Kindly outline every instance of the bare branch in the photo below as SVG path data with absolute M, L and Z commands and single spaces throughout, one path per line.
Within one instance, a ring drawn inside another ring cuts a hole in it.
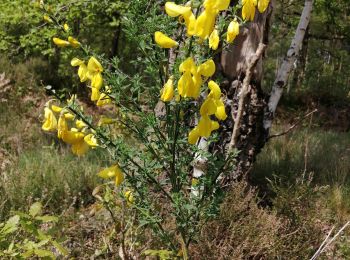
M 268 139 L 268 140 L 273 138 L 282 136 L 287 134 L 291 131 L 297 126 L 304 120 L 308 117 L 312 115 L 314 113 L 318 111 L 318 109 L 314 109 L 314 110 L 308 113 L 301 118 L 295 123 L 286 130 L 280 133 L 274 134 L 269 136 Z
M 333 242 L 341 233 L 346 227 L 350 225 L 350 221 L 347 222 L 347 223 L 343 225 L 341 229 L 328 241 L 330 235 L 334 229 L 334 226 L 329 233 L 326 238 L 321 245 L 314 255 L 312 257 L 310 260 L 314 260 Z

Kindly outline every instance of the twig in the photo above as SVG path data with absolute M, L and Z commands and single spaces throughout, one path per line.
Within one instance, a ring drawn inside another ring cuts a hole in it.
M 243 116 L 243 110 L 247 94 L 248 95 L 251 78 L 252 78 L 253 70 L 263 53 L 266 47 L 266 45 L 262 43 L 260 43 L 256 52 L 250 59 L 246 70 L 245 76 L 242 87 L 238 107 L 237 114 L 236 118 L 232 118 L 234 121 L 234 125 L 233 129 L 230 143 L 228 149 L 228 154 L 231 154 L 230 153 L 235 146 L 237 141 L 237 138 L 239 134 L 240 124 L 241 126 L 241 120 Z
M 333 226 L 331 230 L 328 233 L 326 237 L 323 241 L 322 243 L 316 252 L 310 260 L 314 260 L 319 254 L 322 249 L 326 243 L 328 239 L 332 233 L 335 227 Z
M 290 132 L 297 126 L 305 119 L 314 113 L 318 111 L 318 109 L 314 109 L 314 110 L 308 113 L 301 118 L 295 123 L 286 130 L 280 133 L 274 134 L 269 136 L 268 139 L 268 140 L 272 138 L 278 137 L 288 134 Z
M 305 146 L 304 159 L 304 167 L 303 176 L 302 180 L 304 180 L 307 170 L 308 161 L 309 147 L 310 136 L 308 135 L 309 131 L 310 127 L 311 129 L 312 124 L 313 114 L 311 114 L 311 115 L 308 128 L 307 127 L 306 138 Z
M 330 235 L 334 228 L 333 226 L 332 230 L 329 233 L 326 238 L 321 245 L 314 255 L 312 257 L 310 260 L 314 260 L 332 243 L 341 233 L 350 223 L 350 221 L 348 221 L 330 240 L 326 243 Z

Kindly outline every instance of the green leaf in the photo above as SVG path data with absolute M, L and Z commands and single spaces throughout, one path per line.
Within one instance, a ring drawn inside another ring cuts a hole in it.
M 53 240 L 54 241 L 51 241 L 52 244 L 63 256 L 67 256 L 69 253 L 69 251 L 59 243 L 57 241 Z
M 50 251 L 41 249 L 34 249 L 34 254 L 39 257 L 49 257 L 53 259 L 56 259 L 55 255 Z
M 14 246 L 14 242 L 11 242 L 11 243 L 8 248 L 7 251 L 10 252 L 12 251 Z
M 17 215 L 16 215 L 7 220 L 7 221 L 5 225 L 2 229 L 0 233 L 4 234 L 5 235 L 15 232 L 18 228 L 19 220 L 20 222 L 20 217 Z
M 29 210 L 29 214 L 33 217 L 34 217 L 41 214 L 42 208 L 42 204 L 39 202 L 35 202 L 37 203 L 32 204 Z
M 28 250 L 21 255 L 22 257 L 27 258 L 31 257 L 33 255 L 34 251 L 35 250 L 31 249 L 29 250 Z
M 46 215 L 42 216 L 38 216 L 34 219 L 39 220 L 45 223 L 50 222 L 58 222 L 58 217 L 54 216 Z

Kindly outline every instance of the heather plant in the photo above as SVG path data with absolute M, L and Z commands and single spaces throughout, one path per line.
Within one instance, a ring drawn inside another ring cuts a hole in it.
M 216 70 L 215 57 L 220 51 L 233 43 L 240 30 L 240 24 L 252 22 L 256 11 L 265 12 L 270 0 L 247 0 L 231 6 L 229 0 L 215 0 L 195 1 L 180 5 L 173 2 L 160 3 L 156 1 L 130 1 L 127 11 L 121 19 L 124 36 L 128 45 L 122 53 L 128 53 L 127 60 L 122 55 L 109 60 L 78 40 L 68 24 L 61 17 L 49 12 L 44 3 L 39 3 L 49 24 L 58 29 L 52 43 L 64 50 L 73 51 L 75 56 L 70 65 L 76 69 L 81 84 L 87 87 L 92 101 L 100 112 L 89 115 L 77 95 L 62 96 L 51 85 L 45 88 L 54 97 L 45 104 L 42 130 L 56 134 L 58 138 L 71 147 L 72 153 L 81 156 L 94 149 L 104 149 L 112 156 L 113 162 L 97 174 L 107 182 L 95 189 L 94 195 L 111 214 L 117 230 L 122 229 L 121 254 L 126 258 L 133 257 L 129 248 L 142 251 L 144 255 L 156 255 L 164 259 L 179 257 L 187 259 L 189 246 L 197 241 L 201 225 L 218 214 L 224 194 L 220 180 L 234 167 L 237 151 L 233 149 L 225 155 L 208 150 L 218 139 L 215 132 L 227 117 L 224 104 L 225 96 L 220 87 L 220 78 L 215 75 Z M 151 232 L 154 243 L 148 243 L 146 248 L 136 241 L 126 240 L 127 234 L 139 234 L 141 228 Z M 119 220 L 117 212 L 123 213 Z

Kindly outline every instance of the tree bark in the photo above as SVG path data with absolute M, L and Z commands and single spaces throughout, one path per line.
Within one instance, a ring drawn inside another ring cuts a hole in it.
M 264 128 L 267 133 L 269 133 L 276 110 L 278 104 L 281 98 L 283 91 L 284 86 L 287 84 L 290 73 L 292 71 L 293 65 L 297 58 L 299 54 L 303 41 L 305 34 L 309 24 L 313 4 L 313 0 L 305 0 L 305 4 L 296 32 L 286 56 L 283 61 L 279 70 L 278 71 L 275 81 L 273 85 L 267 108 L 265 112 L 264 124 Z
M 263 73 L 262 61 L 264 53 L 259 57 L 253 67 L 249 68 L 251 58 L 257 55 L 258 46 L 264 45 L 268 45 L 268 35 L 275 1 L 271 1 L 267 10 L 261 14 L 256 9 L 255 19 L 245 27 L 241 28 L 239 36 L 235 39 L 235 43 L 226 50 L 222 52 L 220 61 L 221 67 L 221 72 L 225 79 L 222 84 L 223 91 L 226 95 L 226 110 L 231 114 L 230 118 L 226 119 L 220 133 L 220 141 L 211 148 L 220 153 L 227 154 L 232 147 L 239 151 L 237 158 L 236 168 L 232 170 L 230 175 L 224 176 L 222 180 L 224 185 L 228 185 L 233 181 L 244 176 L 250 169 L 257 155 L 261 150 L 267 141 L 275 112 L 294 62 L 299 52 L 311 14 L 313 0 L 306 0 L 304 9 L 300 19 L 300 22 L 290 48 L 278 72 L 270 95 L 263 92 L 261 85 Z
M 264 55 L 264 47 L 259 55 L 257 51 L 260 46 L 268 45 L 268 35 L 274 3 L 272 0 L 267 10 L 261 14 L 257 9 L 254 21 L 240 28 L 240 33 L 237 37 L 232 45 L 222 53 L 220 62 L 221 66 L 221 72 L 225 79 L 221 87 L 226 96 L 226 110 L 230 116 L 225 120 L 220 132 L 220 141 L 214 145 L 213 149 L 224 154 L 229 152 L 233 148 L 239 149 L 239 153 L 236 159 L 237 161 L 236 168 L 231 170 L 231 174 L 220 179 L 225 185 L 238 178 L 243 176 L 250 168 L 254 159 L 256 154 L 259 153 L 264 144 L 264 138 L 265 134 L 263 126 L 263 118 L 266 97 L 261 88 L 261 81 L 263 73 L 262 59 Z M 251 65 L 251 57 L 257 57 L 257 60 Z

